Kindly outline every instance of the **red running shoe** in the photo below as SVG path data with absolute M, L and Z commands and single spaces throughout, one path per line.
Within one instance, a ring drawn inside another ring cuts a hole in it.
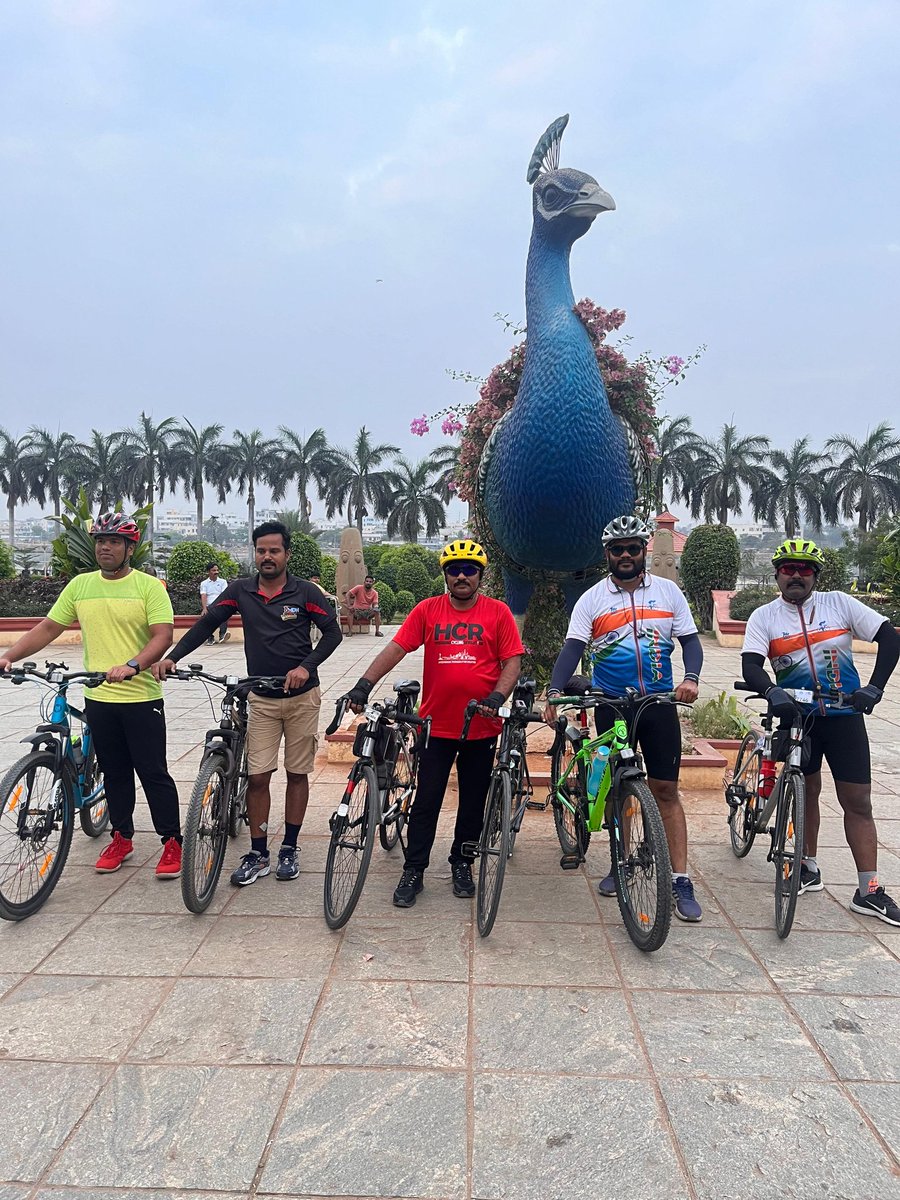
M 111 873 L 119 870 L 125 860 L 133 856 L 133 843 L 131 839 L 123 837 L 120 833 L 114 832 L 112 841 L 103 851 L 95 865 L 95 870 L 100 873 Z
M 168 839 L 164 844 L 162 854 L 156 868 L 156 877 L 162 879 L 176 878 L 180 876 L 182 857 L 182 847 L 175 837 Z

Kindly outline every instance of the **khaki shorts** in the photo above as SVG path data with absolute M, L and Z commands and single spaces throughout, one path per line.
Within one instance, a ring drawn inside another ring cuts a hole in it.
M 248 770 L 251 775 L 268 773 L 277 769 L 279 747 L 283 736 L 285 743 L 284 764 L 286 772 L 303 776 L 312 772 L 318 744 L 318 723 L 320 707 L 320 687 L 315 687 L 300 695 L 280 699 L 249 693 L 248 752 Z

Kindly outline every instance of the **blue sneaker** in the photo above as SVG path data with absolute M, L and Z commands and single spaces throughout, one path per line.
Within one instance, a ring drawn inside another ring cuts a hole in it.
M 279 850 L 278 863 L 275 874 L 276 881 L 283 881 L 296 879 L 300 873 L 298 848 L 286 845 L 282 845 Z
M 688 876 L 675 876 L 673 880 L 674 911 L 676 917 L 683 921 L 690 922 L 699 922 L 702 917 L 702 910 L 694 895 L 693 884 Z
M 598 883 L 598 891 L 601 896 L 608 898 L 616 896 L 616 886 L 614 877 L 611 868 L 609 873 Z
M 235 886 L 246 886 L 252 884 L 258 878 L 268 875 L 270 871 L 270 859 L 268 854 L 264 855 L 251 851 L 243 856 L 240 864 L 231 874 L 231 883 Z

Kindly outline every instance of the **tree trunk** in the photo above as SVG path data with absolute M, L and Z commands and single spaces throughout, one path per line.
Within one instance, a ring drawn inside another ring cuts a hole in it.
M 723 526 L 727 526 L 728 522 L 728 510 L 727 506 L 721 506 L 718 511 L 718 523 Z
M 15 539 L 15 502 L 14 497 L 10 495 L 7 502 L 8 516 L 9 543 L 12 550 Z
M 196 534 L 198 538 L 202 536 L 204 511 L 203 483 L 201 478 L 199 487 L 196 492 L 196 517 L 197 521 Z
M 254 480 L 251 474 L 248 480 L 248 564 L 252 565 L 254 560 L 253 537 L 253 530 L 255 523 L 255 499 Z
M 147 525 L 147 534 L 148 540 L 152 541 L 154 534 L 154 504 L 153 504 L 155 493 L 155 469 L 151 467 L 148 480 L 147 493 L 148 499 L 151 505 Z

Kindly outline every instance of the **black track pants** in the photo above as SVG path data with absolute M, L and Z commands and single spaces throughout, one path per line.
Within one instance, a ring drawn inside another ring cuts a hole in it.
M 405 867 L 425 870 L 429 865 L 431 849 L 435 840 L 438 818 L 452 767 L 455 759 L 459 786 L 459 802 L 454 837 L 449 857 L 451 863 L 465 860 L 460 848 L 464 842 L 478 840 L 482 827 L 485 804 L 496 745 L 496 737 L 467 741 L 432 737 L 427 748 L 421 754 L 417 789 L 410 816 Z

